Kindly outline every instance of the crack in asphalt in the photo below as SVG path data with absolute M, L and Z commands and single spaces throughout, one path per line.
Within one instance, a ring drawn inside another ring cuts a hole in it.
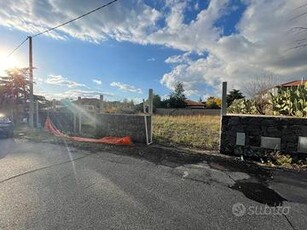
M 92 155 L 99 154 L 97 153 L 91 153 L 80 157 L 74 158 L 73 160 L 69 160 L 61 162 L 54 164 L 39 168 L 24 172 L 8 178 L 1 181 L 0 180 L 0 184 L 1 184 L 8 181 L 24 175 L 30 174 L 38 171 L 54 167 L 65 164 L 77 161 L 78 160 L 88 157 Z
M 94 153 L 86 153 L 85 155 L 78 157 L 74 158 L 74 159 L 61 162 L 54 164 L 39 168 L 27 171 L 13 176 L 8 178 L 1 181 L 0 180 L 0 184 L 4 183 L 5 182 L 16 178 L 21 176 L 36 172 L 42 170 L 54 167 L 65 164 L 77 161 L 78 160 L 80 160 L 84 158 L 94 156 L 92 155 L 97 155 L 102 152 L 96 152 Z M 127 163 L 114 160 L 109 160 L 103 159 L 102 161 L 108 162 L 116 164 L 120 164 L 124 165 Z
M 235 184 L 236 182 L 236 180 L 225 171 L 223 171 Z
M 296 229 L 292 223 L 289 219 L 284 213 L 283 215 L 289 224 L 292 228 L 293 230 L 297 230 Z

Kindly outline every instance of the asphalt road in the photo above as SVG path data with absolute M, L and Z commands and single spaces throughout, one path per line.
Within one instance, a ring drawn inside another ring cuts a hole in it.
M 92 153 L 67 146 L 59 146 L 52 144 L 27 142 L 1 139 L 0 144 L 0 229 L 7 229 L 180 229 L 306 229 L 307 223 L 307 203 L 302 193 L 307 193 L 304 182 L 297 186 L 289 176 L 288 180 L 280 175 L 276 175 L 277 180 L 272 182 L 273 188 L 289 201 L 284 201 L 283 205 L 289 213 L 280 214 L 263 212 L 265 205 L 248 198 L 241 192 L 230 187 L 240 180 L 247 180 L 251 181 L 256 180 L 245 173 L 221 168 L 217 165 L 213 166 L 205 162 L 174 167 L 170 167 L 132 157 L 105 152 Z M 291 192 L 287 192 L 288 185 L 291 184 Z M 257 209 L 258 213 L 251 211 Z M 272 212 L 275 207 L 270 207 Z

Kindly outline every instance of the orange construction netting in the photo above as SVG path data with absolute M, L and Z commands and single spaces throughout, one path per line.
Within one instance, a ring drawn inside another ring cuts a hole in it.
M 66 138 L 74 141 L 83 142 L 99 143 L 104 144 L 124 145 L 132 145 L 133 143 L 131 139 L 132 138 L 128 136 L 124 137 L 105 137 L 98 139 L 91 138 L 77 137 L 73 136 L 73 137 L 66 135 L 56 128 L 52 122 L 48 116 L 45 122 L 45 129 L 56 136 Z

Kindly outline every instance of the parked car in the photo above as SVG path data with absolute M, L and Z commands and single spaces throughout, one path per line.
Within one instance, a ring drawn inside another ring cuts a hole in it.
M 0 114 L 0 136 L 3 136 L 8 138 L 12 138 L 14 134 L 14 126 L 13 122 L 9 119 L 10 118 L 4 115 L 5 114 Z

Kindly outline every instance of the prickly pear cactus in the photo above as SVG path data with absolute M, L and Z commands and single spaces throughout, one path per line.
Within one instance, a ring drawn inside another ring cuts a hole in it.
M 276 95 L 275 95 L 271 93 L 271 102 L 273 106 L 273 110 L 276 115 L 280 114 L 284 115 L 302 117 L 307 117 L 307 83 L 295 87 L 283 88 L 278 88 Z
M 243 99 L 236 99 L 238 100 L 234 100 L 232 104 L 227 108 L 227 112 L 229 113 L 236 114 L 256 114 L 257 112 L 254 101 L 253 100 Z

